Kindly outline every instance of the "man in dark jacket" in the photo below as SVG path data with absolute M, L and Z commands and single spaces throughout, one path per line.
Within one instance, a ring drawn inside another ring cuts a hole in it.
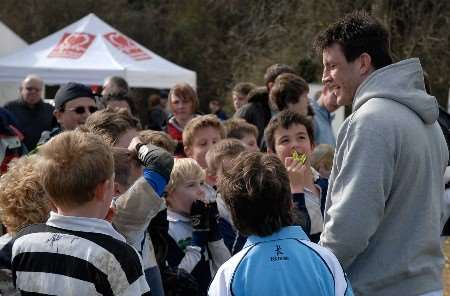
M 17 120 L 17 126 L 22 132 L 24 136 L 23 142 L 29 151 L 34 149 L 43 131 L 52 129 L 56 125 L 56 121 L 53 118 L 53 106 L 47 103 L 42 100 L 42 91 L 44 84 L 40 77 L 33 75 L 28 75 L 22 82 L 19 90 L 20 94 L 19 98 L 6 104 L 5 108 L 13 114 Z

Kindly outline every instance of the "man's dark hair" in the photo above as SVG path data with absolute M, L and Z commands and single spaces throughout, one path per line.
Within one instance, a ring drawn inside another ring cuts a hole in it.
M 264 76 L 264 81 L 267 88 L 269 82 L 273 83 L 278 76 L 284 73 L 287 73 L 296 74 L 295 70 L 290 66 L 283 64 L 273 64 L 267 68 L 265 73 Z
M 106 108 L 110 102 L 117 101 L 125 101 L 130 107 L 131 112 L 132 114 L 136 114 L 136 110 L 135 105 L 132 98 L 124 93 L 111 93 L 113 94 L 108 94 L 105 96 L 104 96 L 102 101 L 105 107 Z
M 309 87 L 307 82 L 302 78 L 294 74 L 290 73 L 283 73 L 276 78 L 272 87 L 269 95 L 272 102 L 277 106 L 278 110 L 284 110 L 288 108 L 288 104 L 294 104 L 298 103 L 300 96 L 304 94 L 309 92 Z
M 231 170 L 225 173 L 219 178 L 218 187 L 222 197 L 230 210 L 233 222 L 240 233 L 247 235 L 269 236 L 282 228 L 293 224 L 292 207 L 292 199 L 291 195 L 288 175 L 284 166 L 276 156 L 257 152 L 251 153 L 243 153 L 233 160 Z
M 303 125 L 306 129 L 311 143 L 314 143 L 314 134 L 313 125 L 312 121 L 308 118 L 295 112 L 288 110 L 284 110 L 272 118 L 268 124 L 264 132 L 266 143 L 268 148 L 275 152 L 275 140 L 274 135 L 276 130 L 279 128 L 289 129 L 293 125 Z
M 117 76 L 111 76 L 107 78 L 107 80 L 116 86 L 119 92 L 118 94 L 122 94 L 123 95 L 128 93 L 129 91 L 129 86 L 127 82 L 123 77 Z M 115 94 L 117 93 L 112 93 Z
M 389 35 L 387 30 L 373 17 L 366 12 L 362 11 L 354 11 L 328 27 L 325 31 L 321 32 L 316 38 L 314 43 L 314 47 L 318 54 L 322 54 L 324 49 L 330 47 L 335 43 L 340 45 L 347 61 L 351 62 L 365 52 L 370 55 L 374 68 L 377 69 L 384 67 L 392 63 L 392 58 L 390 54 Z

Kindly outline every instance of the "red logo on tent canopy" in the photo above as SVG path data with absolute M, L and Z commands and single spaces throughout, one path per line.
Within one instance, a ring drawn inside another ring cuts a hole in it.
M 94 40 L 96 36 L 91 34 L 85 33 L 80 33 L 65 33 L 59 42 L 56 46 L 48 56 L 49 57 L 55 57 L 76 59 L 80 58 L 85 52 Z
M 135 60 L 142 60 L 151 59 L 151 56 L 145 52 L 135 44 L 132 40 L 125 36 L 117 32 L 111 32 L 104 35 L 105 39 L 109 41 L 113 46 L 119 49 L 119 50 L 133 58 Z

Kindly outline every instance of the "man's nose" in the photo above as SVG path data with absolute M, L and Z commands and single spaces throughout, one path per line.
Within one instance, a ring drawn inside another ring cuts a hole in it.
M 331 77 L 329 73 L 329 71 L 324 70 L 322 76 L 322 83 L 327 86 L 328 86 L 328 84 L 332 81 Z

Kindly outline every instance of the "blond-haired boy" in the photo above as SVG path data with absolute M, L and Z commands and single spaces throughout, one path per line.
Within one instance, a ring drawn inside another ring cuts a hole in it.
M 184 150 L 187 156 L 196 160 L 203 169 L 207 168 L 206 160 L 205 156 L 210 147 L 225 137 L 225 131 L 223 126 L 217 116 L 209 114 L 210 115 L 205 115 L 196 117 L 189 122 L 184 129 L 182 134 Z
M 40 176 L 37 170 L 37 164 L 40 157 L 36 155 L 32 155 L 15 159 L 10 162 L 8 171 L 0 178 L 0 218 L 8 233 L 7 236 L 11 237 L 23 228 L 31 224 L 42 223 L 48 219 L 52 205 L 40 182 Z M 7 237 L 3 236 L 3 240 Z
M 41 175 L 41 183 L 56 208 L 56 212 L 51 212 L 46 224 L 31 225 L 18 233 L 13 245 L 12 254 L 12 270 L 18 290 L 34 293 L 57 295 L 69 294 L 80 295 L 106 294 L 111 295 L 149 295 L 149 289 L 145 279 L 139 255 L 112 226 L 109 222 L 104 220 L 110 208 L 113 192 L 114 170 L 113 156 L 110 148 L 101 137 L 92 134 L 75 131 L 68 131 L 58 135 L 40 148 L 38 153 L 41 158 L 39 164 L 39 171 Z
M 215 273 L 220 265 L 228 259 L 230 255 L 219 233 L 217 224 L 218 214 L 217 205 L 214 203 L 206 203 L 205 194 L 203 184 L 205 177 L 204 171 L 195 160 L 188 158 L 176 159 L 167 188 L 167 195 L 166 199 L 168 207 L 167 216 L 169 223 L 169 234 L 176 243 L 169 244 L 167 260 L 170 266 L 181 268 L 192 274 L 198 283 L 203 296 L 206 292 L 212 277 Z
M 0 217 L 2 222 L 6 228 L 7 233 L 0 237 L 0 242 L 1 254 L 0 259 L 2 267 L 0 271 L 0 294 L 5 295 L 18 295 L 19 292 L 14 288 L 12 276 L 10 268 L 11 260 L 11 250 L 12 242 L 18 231 L 29 225 L 37 223 L 45 223 L 49 216 L 52 206 L 40 182 L 40 175 L 37 169 L 37 163 L 39 158 L 36 154 L 30 156 L 12 160 L 9 164 L 9 169 L 0 179 Z

